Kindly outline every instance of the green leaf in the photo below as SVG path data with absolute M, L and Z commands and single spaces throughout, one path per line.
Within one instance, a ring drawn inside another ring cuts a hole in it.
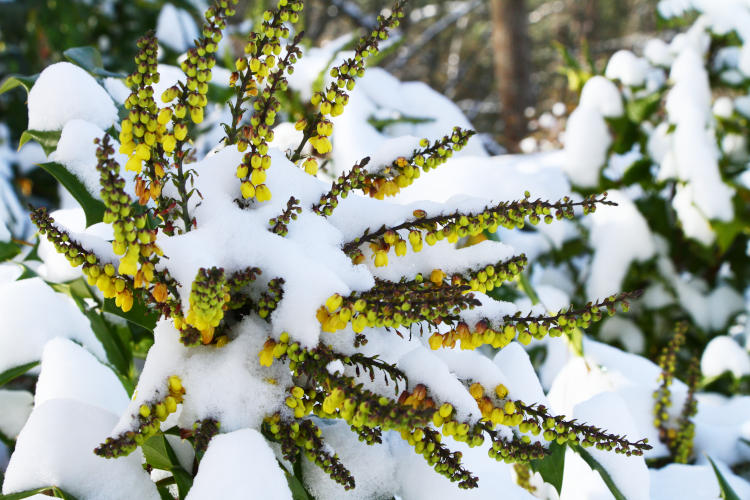
M 184 499 L 187 495 L 192 486 L 193 482 L 193 478 L 185 469 L 180 466 L 175 466 L 171 471 L 177 485 L 179 498 Z
M 143 452 L 146 462 L 154 468 L 163 470 L 170 471 L 174 465 L 170 452 L 173 453 L 165 437 L 162 433 L 158 433 L 145 441 L 142 446 Z
M 532 305 L 539 304 L 540 300 L 538 295 L 531 284 L 528 278 L 528 274 L 525 270 L 518 275 L 519 284 L 521 288 L 531 301 Z
M 30 140 L 34 140 L 40 144 L 46 155 L 48 155 L 56 149 L 60 138 L 61 132 L 59 131 L 47 131 L 27 130 L 22 133 L 19 142 L 19 149 Z
M 545 456 L 544 458 L 530 461 L 529 464 L 532 470 L 540 473 L 544 481 L 552 485 L 560 495 L 562 486 L 566 447 L 553 442 L 549 446 L 550 454 Z
M 84 186 L 80 180 L 63 166 L 54 162 L 40 164 L 40 167 L 49 173 L 63 185 L 66 189 L 79 203 L 85 212 L 86 218 L 86 227 L 102 221 L 105 209 L 104 203 L 93 197 Z
M 619 489 L 605 468 L 584 448 L 578 445 L 571 445 L 571 449 L 575 452 L 579 454 L 592 470 L 598 472 L 611 493 L 616 500 L 627 500 L 623 493 Z
M 25 89 L 28 95 L 31 88 L 40 74 L 36 74 L 31 76 L 17 75 L 13 74 L 6 77 L 0 84 L 0 95 L 15 88 L 21 86 Z
M 88 46 L 87 46 L 69 48 L 62 53 L 68 60 L 89 71 L 94 69 L 103 67 L 103 61 L 101 55 L 95 47 Z
M 711 221 L 711 225 L 717 235 L 717 242 L 722 253 L 726 252 L 734 241 L 736 237 L 746 229 L 746 225 L 747 224 L 736 218 L 728 222 L 725 222 L 717 220 Z
M 625 106 L 626 114 L 631 121 L 635 123 L 641 123 L 647 120 L 652 114 L 658 110 L 661 103 L 662 93 L 659 91 L 642 98 L 632 101 L 628 101 Z
M 315 500 L 313 496 L 306 490 L 302 481 L 300 460 L 298 459 L 293 465 L 294 473 L 290 473 L 287 469 L 281 462 L 277 460 L 279 466 L 285 474 L 289 488 L 292 494 L 293 500 Z
M 145 459 L 148 464 L 157 469 L 165 470 L 171 472 L 177 485 L 180 499 L 184 499 L 192 486 L 193 480 L 192 476 L 181 466 L 171 446 L 163 433 L 158 433 L 145 441 L 142 447 Z
M 48 487 L 43 487 L 5 495 L 1 495 L 3 500 L 18 500 L 30 497 L 37 494 L 47 494 L 52 493 L 57 498 L 61 498 L 67 500 L 75 500 L 77 498 L 55 486 L 46 486 Z
M 82 277 L 70 282 L 62 284 L 50 282 L 50 286 L 58 292 L 68 295 L 75 301 L 79 308 L 89 320 L 92 329 L 104 348 L 108 361 L 120 377 L 127 380 L 130 374 L 130 364 L 132 360 L 132 354 L 119 335 L 115 327 L 105 320 L 99 309 L 90 307 L 84 299 L 94 299 L 90 289 Z
M 38 361 L 34 361 L 29 363 L 11 368 L 1 373 L 0 374 L 0 386 L 1 386 L 22 375 L 41 363 Z
M 717 467 L 712 459 L 707 455 L 708 460 L 709 460 L 716 476 L 719 484 L 720 494 L 720 498 L 727 500 L 740 500 L 740 497 L 736 493 L 731 487 L 728 482 L 721 473 Z
M 158 312 L 151 311 L 138 301 L 135 301 L 131 310 L 127 312 L 123 312 L 115 303 L 115 299 L 105 299 L 103 311 L 116 315 L 148 330 L 153 331 L 159 316 Z
M 18 245 L 12 242 L 4 242 L 0 241 L 0 262 L 6 261 L 11 259 L 20 253 L 20 249 Z
M 81 47 L 76 47 L 65 50 L 63 54 L 69 61 L 84 69 L 90 73 L 100 77 L 113 77 L 122 78 L 127 75 L 119 73 L 115 73 L 108 71 L 103 68 L 103 63 L 102 56 L 96 48 L 91 46 L 83 46 Z

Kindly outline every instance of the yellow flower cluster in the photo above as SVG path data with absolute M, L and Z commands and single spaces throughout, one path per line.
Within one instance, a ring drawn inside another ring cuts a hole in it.
M 174 138 L 167 133 L 166 127 L 169 117 L 159 112 L 153 96 L 153 89 L 151 85 L 159 82 L 159 74 L 157 70 L 157 41 L 153 34 L 149 34 L 138 41 L 139 51 L 135 59 L 138 69 L 126 78 L 126 84 L 132 91 L 125 103 L 125 108 L 129 110 L 128 116 L 122 121 L 119 139 L 121 144 L 119 152 L 129 157 L 124 169 L 141 174 L 145 162 L 152 165 L 157 161 L 159 154 L 157 146 L 160 143 L 167 153 L 174 149 Z M 138 194 L 139 199 L 143 204 L 149 198 L 156 199 L 161 191 L 161 183 L 153 177 L 164 177 L 163 166 L 159 165 L 161 176 L 152 175 L 150 187 L 146 189 L 145 183 L 142 179 Z M 148 174 L 152 174 L 151 168 Z
M 365 72 L 365 60 L 370 56 L 379 53 L 378 42 L 387 39 L 389 30 L 399 25 L 399 21 L 404 15 L 400 3 L 395 5 L 394 9 L 388 17 L 378 16 L 378 26 L 367 36 L 360 39 L 354 50 L 354 57 L 346 60 L 341 64 L 330 70 L 330 76 L 333 80 L 326 89 L 314 93 L 310 103 L 318 109 L 318 113 L 310 123 L 298 122 L 298 130 L 305 129 L 305 137 L 313 147 L 316 153 L 322 156 L 327 154 L 333 149 L 330 139 L 333 129 L 333 125 L 329 118 L 341 115 L 349 100 L 349 96 L 344 89 L 351 92 L 355 86 L 356 78 L 361 78 Z M 303 162 L 304 169 L 309 173 L 317 171 L 317 161 L 309 158 Z
M 420 176 L 422 171 L 427 172 L 443 164 L 456 152 L 460 151 L 468 142 L 475 132 L 455 127 L 451 134 L 445 136 L 431 145 L 428 139 L 423 139 L 419 142 L 421 148 L 414 151 L 410 158 L 400 157 L 380 170 L 367 176 L 362 188 L 365 193 L 380 200 L 387 196 L 395 196 L 400 190 L 409 186 Z
M 176 329 L 181 330 L 188 325 L 200 331 L 202 344 L 209 344 L 213 340 L 215 329 L 224 317 L 224 313 L 231 298 L 229 289 L 223 269 L 215 268 L 207 269 L 201 268 L 193 282 L 189 300 L 190 308 L 183 321 L 179 316 L 174 317 Z
M 145 403 L 139 407 L 137 428 L 123 433 L 115 438 L 108 438 L 93 451 L 98 455 L 107 458 L 115 458 L 126 455 L 135 450 L 137 446 L 142 445 L 146 440 L 159 432 L 163 421 L 171 414 L 176 412 L 178 404 L 182 403 L 186 392 L 178 375 L 172 375 L 167 378 L 167 394 L 162 400 Z
M 237 143 L 239 151 L 243 152 L 250 148 L 243 158 L 242 164 L 237 167 L 236 175 L 241 181 L 240 190 L 244 200 L 270 201 L 272 194 L 266 183 L 266 172 L 272 163 L 268 151 L 268 143 L 273 140 L 273 133 L 271 129 L 276 120 L 276 114 L 282 104 L 273 95 L 280 90 L 286 90 L 286 81 L 283 77 L 285 70 L 292 71 L 291 62 L 301 55 L 296 41 L 287 45 L 286 56 L 281 60 L 280 55 L 282 50 L 281 39 L 289 37 L 289 30 L 283 22 L 297 20 L 303 7 L 302 0 L 284 0 L 278 2 L 277 11 L 265 11 L 260 33 L 252 33 L 244 49 L 246 55 L 235 62 L 236 71 L 231 78 L 231 84 L 238 88 L 237 108 L 249 96 L 259 96 L 253 105 L 254 111 L 248 126 L 243 127 L 241 135 Z M 238 115 L 234 120 L 240 120 Z
M 474 383 L 469 388 L 470 393 L 477 403 L 482 415 L 482 420 L 491 423 L 493 427 L 497 425 L 503 425 L 516 427 L 523 424 L 523 415 L 518 411 L 515 403 L 507 398 L 508 394 L 508 389 L 502 384 L 497 385 L 494 392 L 496 397 L 500 402 L 496 405 L 491 398 L 485 394 L 485 389 L 480 383 Z M 520 429 L 523 433 L 526 430 Z

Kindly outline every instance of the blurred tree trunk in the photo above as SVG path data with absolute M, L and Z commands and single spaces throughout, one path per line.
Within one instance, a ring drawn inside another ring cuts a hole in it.
M 525 0 L 490 0 L 492 23 L 492 39 L 495 75 L 497 83 L 504 127 L 502 143 L 509 151 L 518 151 L 518 143 L 526 135 L 527 126 L 524 110 L 529 105 L 530 99 L 528 17 Z

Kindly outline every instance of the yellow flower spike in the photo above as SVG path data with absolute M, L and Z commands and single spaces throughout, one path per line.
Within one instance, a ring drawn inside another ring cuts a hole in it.
M 505 404 L 503 409 L 505 414 L 510 415 L 512 415 L 516 413 L 516 408 L 515 404 L 511 401 L 507 401 Z
M 237 167 L 236 173 L 236 177 L 240 179 L 244 179 L 247 177 L 249 170 L 247 166 L 243 164 L 241 164 L 241 165 Z
M 142 404 L 139 409 L 139 414 L 145 418 L 148 418 L 151 414 L 151 410 L 149 406 L 145 404 Z
M 241 193 L 244 199 L 249 199 L 254 197 L 256 193 L 256 188 L 248 181 L 246 181 L 241 184 Z
M 295 123 L 295 128 L 297 131 L 301 131 L 304 130 L 307 125 L 307 121 L 305 119 L 301 119 Z

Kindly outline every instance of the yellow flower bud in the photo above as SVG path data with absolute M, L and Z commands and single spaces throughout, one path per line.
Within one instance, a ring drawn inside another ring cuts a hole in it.
M 241 192 L 244 199 L 248 199 L 254 197 L 256 193 L 256 189 L 255 188 L 249 181 L 246 181 L 241 184 Z
M 164 125 L 168 123 L 171 119 L 172 115 L 172 110 L 169 108 L 164 108 L 162 109 L 161 109 L 158 115 L 157 120 L 159 124 Z
M 314 158 L 310 157 L 305 160 L 303 165 L 305 172 L 313 176 L 317 174 L 318 168 L 318 161 Z
M 266 179 L 266 174 L 264 170 L 260 169 L 254 169 L 251 174 L 251 178 L 250 179 L 253 184 L 257 186 L 264 183 Z
M 186 125 L 182 123 L 179 123 L 174 126 L 174 135 L 177 140 L 182 141 L 185 139 L 188 130 Z
M 169 153 L 173 152 L 176 146 L 176 137 L 170 134 L 166 135 L 162 138 L 162 146 L 165 152 Z
M 259 202 L 269 201 L 271 199 L 272 195 L 270 190 L 264 183 L 256 187 L 256 197 Z

